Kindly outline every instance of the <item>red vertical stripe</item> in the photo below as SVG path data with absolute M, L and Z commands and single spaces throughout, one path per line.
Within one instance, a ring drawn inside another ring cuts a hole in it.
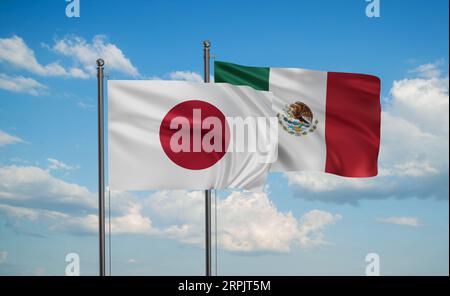
M 377 165 L 380 142 L 380 124 L 381 118 L 380 91 L 380 81 L 377 77 L 359 74 L 329 72 L 327 82 L 326 115 L 326 121 L 325 134 L 327 151 L 325 172 L 348 177 L 367 177 L 376 176 L 378 171 Z

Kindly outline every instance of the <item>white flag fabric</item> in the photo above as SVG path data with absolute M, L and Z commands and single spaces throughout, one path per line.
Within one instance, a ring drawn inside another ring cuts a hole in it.
M 271 107 L 272 93 L 258 91 L 246 86 L 235 86 L 228 84 L 210 84 L 174 81 L 118 80 L 108 80 L 108 139 L 109 161 L 109 185 L 112 190 L 186 189 L 214 189 L 237 188 L 251 190 L 258 190 L 264 186 L 270 166 L 268 159 L 273 159 L 277 150 L 272 148 L 267 151 L 235 151 L 237 146 L 248 148 L 249 138 L 256 138 L 267 146 L 270 140 L 266 131 L 251 124 L 247 126 L 245 137 L 237 137 L 232 121 L 237 118 L 244 119 L 268 118 L 274 115 Z

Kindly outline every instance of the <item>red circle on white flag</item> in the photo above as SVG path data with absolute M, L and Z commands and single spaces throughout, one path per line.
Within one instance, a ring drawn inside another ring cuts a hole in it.
M 198 100 L 190 100 L 179 103 L 175 106 L 166 114 L 161 123 L 159 132 L 161 145 L 167 157 L 176 164 L 184 168 L 192 170 L 200 170 L 208 168 L 214 165 L 225 155 L 229 141 L 229 126 L 223 113 L 216 107 L 210 103 Z

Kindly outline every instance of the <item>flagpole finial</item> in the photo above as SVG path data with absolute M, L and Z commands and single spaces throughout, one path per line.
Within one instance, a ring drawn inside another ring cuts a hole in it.
M 203 44 L 205 48 L 209 48 L 211 45 L 210 41 L 209 40 L 205 40 L 204 39 Z
M 105 63 L 103 59 L 99 58 L 100 59 L 97 59 L 96 63 L 98 67 L 103 67 Z

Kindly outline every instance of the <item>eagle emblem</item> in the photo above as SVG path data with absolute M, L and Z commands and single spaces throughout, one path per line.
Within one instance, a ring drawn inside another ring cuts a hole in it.
M 290 134 L 297 136 L 307 135 L 307 134 L 315 131 L 317 127 L 318 121 L 314 117 L 312 110 L 304 103 L 300 101 L 294 102 L 296 103 L 286 104 L 281 112 L 277 114 L 278 120 L 283 129 Z

